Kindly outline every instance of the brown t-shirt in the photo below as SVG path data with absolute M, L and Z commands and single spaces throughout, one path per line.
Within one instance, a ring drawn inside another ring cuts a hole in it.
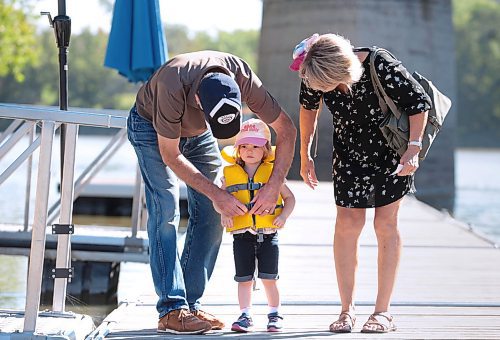
M 278 103 L 264 87 L 261 81 L 251 69 L 247 63 L 238 57 L 227 53 L 212 51 L 200 51 L 178 55 L 171 59 L 154 73 L 149 81 L 140 88 L 137 95 L 136 102 L 138 113 L 143 117 L 151 121 L 158 134 L 167 138 L 190 137 L 198 135 L 207 130 L 207 125 L 204 114 L 196 102 L 195 97 L 201 79 L 208 71 L 218 69 L 232 76 L 240 87 L 242 101 L 266 123 L 272 123 L 279 115 L 282 110 Z

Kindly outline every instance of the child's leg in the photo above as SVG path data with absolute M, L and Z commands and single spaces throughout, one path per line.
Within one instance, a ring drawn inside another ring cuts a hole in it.
M 280 305 L 280 298 L 279 291 L 277 285 L 277 280 L 273 279 L 262 279 L 262 282 L 264 286 L 268 302 L 268 305 L 270 309 L 269 313 L 276 312 L 278 308 Z
M 233 243 L 233 253 L 234 257 L 236 274 L 234 278 L 238 283 L 238 300 L 241 311 L 246 314 L 250 314 L 249 310 L 251 307 L 251 298 L 254 274 L 255 270 L 255 236 L 246 231 L 246 233 L 233 235 L 234 240 Z
M 234 234 L 233 250 L 236 274 L 234 278 L 238 283 L 238 298 L 241 314 L 237 320 L 232 324 L 231 329 L 232 331 L 241 332 L 249 332 L 253 327 L 253 321 L 251 317 L 251 299 L 253 282 L 255 267 L 255 236 L 247 232 L 243 234 Z
M 280 297 L 277 284 L 278 276 L 278 262 L 279 258 L 278 237 L 277 233 L 269 235 L 265 235 L 263 243 L 258 248 L 257 256 L 258 260 L 258 268 L 259 272 L 258 276 L 262 281 L 265 289 L 269 307 L 267 330 L 269 332 L 281 332 L 283 327 L 282 323 L 283 317 L 278 310 L 280 306 Z
M 250 314 L 250 309 L 252 305 L 252 300 L 251 302 L 252 295 L 252 291 L 253 281 L 247 281 L 245 282 L 238 282 L 238 299 L 241 312 L 246 314 Z
M 261 279 L 264 286 L 268 302 L 270 309 L 270 313 L 276 312 L 280 304 L 280 298 L 277 284 L 278 276 L 279 249 L 278 244 L 278 233 L 265 235 L 264 240 L 258 247 L 257 255 L 258 263 L 258 277 Z

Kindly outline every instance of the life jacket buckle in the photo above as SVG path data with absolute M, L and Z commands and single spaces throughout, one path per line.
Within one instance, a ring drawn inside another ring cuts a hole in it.
M 249 182 L 247 188 L 252 191 L 261 189 L 264 186 L 263 183 L 257 183 Z

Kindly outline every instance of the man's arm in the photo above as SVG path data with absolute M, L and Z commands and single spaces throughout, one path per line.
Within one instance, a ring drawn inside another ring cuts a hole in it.
M 250 211 L 251 214 L 266 215 L 274 211 L 276 202 L 280 191 L 290 167 L 293 159 L 297 131 L 291 119 L 283 110 L 278 117 L 273 123 L 269 124 L 276 133 L 276 152 L 273 170 L 268 182 L 259 192 L 253 201 L 254 205 Z
M 164 163 L 182 180 L 188 185 L 211 199 L 216 210 L 220 213 L 229 216 L 242 215 L 248 211 L 244 204 L 240 202 L 230 194 L 218 187 L 207 178 L 190 162 L 179 152 L 179 138 L 171 139 L 158 135 L 158 142 L 161 155 Z

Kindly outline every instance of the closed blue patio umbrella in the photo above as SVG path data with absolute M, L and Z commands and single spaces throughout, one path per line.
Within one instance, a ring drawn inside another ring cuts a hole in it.
M 119 73 L 124 76 L 131 82 L 146 81 L 154 72 L 158 68 L 166 61 L 167 51 L 167 46 L 160 17 L 159 4 L 159 0 L 116 0 L 114 7 L 112 23 L 104 64 L 105 66 L 117 69 Z

